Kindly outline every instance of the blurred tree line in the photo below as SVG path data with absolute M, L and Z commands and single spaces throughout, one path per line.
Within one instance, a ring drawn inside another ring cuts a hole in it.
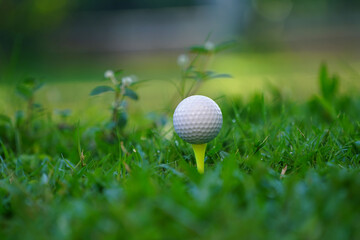
M 125 0 L 105 0 L 101 1 L 91 0 L 79 0 L 75 1 L 69 0 L 58 0 L 54 1 L 46 0 L 0 0 L 0 53 L 7 54 L 20 42 L 27 43 L 22 47 L 33 49 L 37 47 L 37 41 L 42 35 L 53 31 L 69 17 L 83 11 L 110 11 L 127 9 L 148 8 L 174 7 L 187 6 L 191 6 L 201 4 L 208 1 L 191 0 L 173 1 L 165 0 L 133 0 L 129 1 Z
M 169 7 L 178 7 L 215 4 L 219 1 L 225 0 L 184 0 L 180 1 L 176 0 L 105 0 L 101 1 L 91 0 L 58 0 L 54 1 L 46 0 L 0 0 L 0 54 L 7 57 L 18 45 L 22 45 L 22 50 L 31 49 L 41 49 L 41 41 L 37 41 L 43 36 L 54 31 L 70 17 L 80 12 L 103 11 L 111 11 L 127 9 L 135 9 L 144 8 L 151 9 Z M 284 0 L 239 0 L 250 6 L 251 21 L 249 23 L 261 21 L 284 20 L 290 13 L 306 17 L 310 14 L 317 15 L 341 15 L 346 17 L 346 14 L 340 14 L 349 11 L 358 11 L 360 6 L 360 1 L 356 0 Z

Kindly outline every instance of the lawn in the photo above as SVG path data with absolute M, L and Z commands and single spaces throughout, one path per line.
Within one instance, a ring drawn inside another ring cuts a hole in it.
M 113 98 L 112 93 L 93 96 L 88 95 L 96 85 L 110 84 L 101 80 L 106 66 L 100 66 L 73 74 L 69 71 L 64 71 L 48 81 L 35 95 L 35 100 L 46 107 L 41 111 L 26 109 L 26 102 L 14 94 L 15 85 L 9 82 L 1 86 L 0 150 L 0 239 L 260 239 L 360 239 L 360 96 L 358 90 L 359 78 L 355 70 L 359 63 L 356 59 L 349 64 L 329 58 L 328 68 L 320 63 L 323 56 L 255 55 L 226 54 L 214 59 L 212 66 L 217 72 L 231 74 L 233 78 L 217 78 L 205 82 L 197 93 L 211 96 L 221 107 L 224 122 L 220 134 L 208 144 L 205 161 L 205 174 L 197 173 L 191 146 L 176 135 L 172 127 L 172 113 L 180 97 L 172 98 L 175 92 L 171 84 L 162 80 L 167 78 L 175 80 L 176 56 L 163 58 L 153 63 L 150 57 L 142 57 L 143 63 L 128 58 L 125 74 L 137 74 L 139 80 L 148 80 L 133 88 L 139 96 L 139 101 L 129 100 L 127 124 L 109 125 L 109 107 Z M 52 109 L 72 109 L 72 115 L 68 118 L 65 113 L 54 114 Z M 19 113 L 14 118 L 15 110 L 24 109 L 23 115 Z M 27 70 L 17 75 L 31 74 L 33 70 Z M 145 66 L 137 71 L 135 63 Z M 340 73 L 340 79 L 334 75 L 333 71 Z

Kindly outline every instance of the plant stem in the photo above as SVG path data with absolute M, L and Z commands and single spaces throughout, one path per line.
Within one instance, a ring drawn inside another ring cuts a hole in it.
M 200 79 L 191 85 L 188 92 L 185 97 L 187 97 L 194 94 L 199 90 L 203 83 L 205 79 Z M 202 67 L 202 72 L 205 73 L 205 72 L 208 67 L 208 66 L 212 60 L 214 56 L 213 52 L 208 55 L 210 56 L 206 58 L 204 63 Z
M 28 101 L 27 110 L 27 116 L 26 121 L 28 125 L 31 122 L 33 113 L 32 113 L 34 101 L 34 97 L 32 96 L 31 96 Z
M 120 92 L 119 90 L 116 90 L 115 94 L 114 105 L 113 109 L 112 118 L 113 121 L 116 125 L 118 114 L 118 108 L 119 104 Z

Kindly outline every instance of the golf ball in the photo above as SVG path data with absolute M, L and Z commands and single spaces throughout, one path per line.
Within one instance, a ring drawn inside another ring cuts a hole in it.
M 184 140 L 189 143 L 194 144 L 202 144 L 207 143 L 217 136 L 222 126 L 222 114 L 220 109 L 218 105 L 211 99 L 205 96 L 198 95 L 194 95 L 186 98 L 179 103 L 175 110 L 173 117 L 173 122 L 176 133 Z

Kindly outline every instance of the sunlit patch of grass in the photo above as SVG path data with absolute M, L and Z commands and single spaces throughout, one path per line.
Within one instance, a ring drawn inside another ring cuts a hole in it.
M 173 97 L 177 93 L 173 86 L 167 81 L 171 80 L 178 81 L 180 76 L 176 62 L 176 54 L 154 54 L 142 55 L 125 55 L 118 59 L 114 55 L 109 62 L 103 58 L 87 58 L 88 66 L 78 59 L 69 59 L 68 61 L 58 62 L 53 66 L 49 65 L 49 70 L 40 68 L 41 73 L 36 72 L 37 66 L 32 67 L 36 70 L 29 69 L 18 76 L 35 74 L 44 78 L 46 91 L 40 91 L 38 97 L 40 102 L 45 103 L 51 109 L 60 109 L 69 108 L 73 109 L 73 113 L 82 112 L 87 109 L 99 106 L 99 114 L 109 114 L 102 107 L 104 102 L 109 102 L 108 96 L 102 96 L 93 101 L 88 96 L 89 91 L 97 85 L 102 84 L 101 80 L 104 72 L 109 66 L 115 68 L 123 68 L 137 75 L 139 79 L 151 80 L 139 88 L 140 101 L 131 104 L 131 111 L 159 111 L 166 107 L 169 98 Z M 234 78 L 216 79 L 207 82 L 200 88 L 199 93 L 209 95 L 214 97 L 224 95 L 240 96 L 247 98 L 257 91 L 265 91 L 270 83 L 281 90 L 285 95 L 298 100 L 305 100 L 318 91 L 317 84 L 317 66 L 325 59 L 333 70 L 342 76 L 341 92 L 353 91 L 360 88 L 358 77 L 359 60 L 350 56 L 347 61 L 343 60 L 346 56 L 336 56 L 328 54 L 314 53 L 265 53 L 261 54 L 249 53 L 226 53 L 218 55 L 210 64 L 214 70 L 231 74 Z M 0 86 L 1 102 L 0 111 L 7 113 L 13 113 L 22 106 L 15 96 L 11 86 L 2 82 Z

